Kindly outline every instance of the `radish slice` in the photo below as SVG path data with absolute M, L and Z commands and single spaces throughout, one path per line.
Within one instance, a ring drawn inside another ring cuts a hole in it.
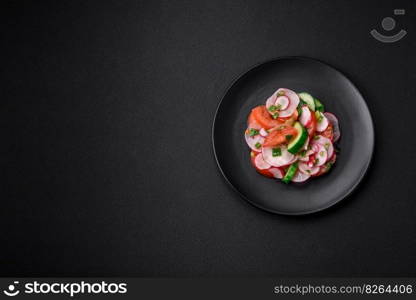
M 259 143 L 262 145 L 263 144 L 265 140 L 262 136 L 258 134 L 254 136 L 250 136 L 247 132 L 247 130 L 246 129 L 245 135 L 245 139 L 247 144 L 250 148 L 251 149 L 256 152 L 261 152 L 261 147 L 259 148 L 256 147 L 256 144 Z
M 322 132 L 326 130 L 329 124 L 329 122 L 327 118 L 324 114 L 321 113 L 321 118 L 322 116 L 321 120 L 317 121 L 316 129 L 318 132 Z
M 270 109 L 269 111 L 270 106 L 275 105 L 276 103 L 277 96 L 277 92 L 276 92 L 266 100 L 266 107 L 268 112 L 270 113 Z
M 333 134 L 334 138 L 333 141 L 335 142 L 339 139 L 341 135 L 340 131 L 339 124 L 337 117 L 334 114 L 327 112 L 324 113 L 325 116 L 332 125 L 333 127 Z
M 300 161 L 308 162 L 310 158 L 309 157 L 310 155 L 315 153 L 315 152 L 311 150 L 307 150 L 304 156 L 302 156 L 298 154 L 297 156 Z
M 311 150 L 315 153 L 319 152 L 319 150 L 320 144 L 316 143 L 314 143 L 311 148 Z
M 315 159 L 317 168 L 319 166 L 321 166 L 326 163 L 328 156 L 328 154 L 326 150 L 323 145 L 319 145 L 318 153 L 317 151 L 316 153 L 316 157 Z
M 309 175 L 313 175 L 317 174 L 320 170 L 320 167 L 313 166 L 313 167 L 308 166 L 308 164 L 302 162 L 300 163 L 299 164 L 299 170 L 305 174 Z
M 295 174 L 293 178 L 292 179 L 293 182 L 303 182 L 310 178 L 311 176 L 312 175 L 305 174 L 302 172 L 301 172 L 298 170 Z
M 312 121 L 312 117 L 310 109 L 306 106 L 302 106 L 302 112 L 300 117 L 299 118 L 300 123 L 305 127 L 309 126 L 310 122 Z
M 254 160 L 254 162 L 255 164 L 258 169 L 263 170 L 268 169 L 272 166 L 265 161 L 264 162 L 263 156 L 261 154 L 257 154 Z
M 273 174 L 274 177 L 278 179 L 279 179 L 283 178 L 284 174 L 280 168 L 271 167 L 268 171 Z
M 327 157 L 330 158 L 331 158 L 334 152 L 334 148 L 332 142 L 327 138 L 320 135 L 316 135 L 318 136 L 315 136 L 313 141 L 312 144 L 316 144 L 316 143 L 324 146 L 324 147 L 327 152 Z
M 272 166 L 278 167 L 285 166 L 289 164 L 294 160 L 296 160 L 296 158 L 294 155 L 287 151 L 287 148 L 283 146 L 280 146 L 281 151 L 281 155 L 279 156 L 273 156 L 273 148 L 276 148 L 274 147 L 263 147 L 262 149 L 262 153 L 264 160 Z
M 286 109 L 279 111 L 279 117 L 288 117 L 292 115 L 297 108 L 298 104 L 299 104 L 300 100 L 297 94 L 293 91 L 289 89 L 284 88 L 280 88 L 275 92 L 279 95 L 282 94 L 288 98 L 289 100 L 289 104 Z
M 324 174 L 328 172 L 330 168 L 329 168 L 327 164 L 326 164 L 324 165 L 320 167 L 319 166 L 320 170 L 316 175 L 313 176 L 319 176 Z M 336 159 L 336 154 L 335 154 L 327 161 L 330 162 L 333 164 L 335 163 Z
M 286 96 L 278 96 L 275 102 L 275 105 L 278 107 L 280 107 L 279 110 L 284 110 L 288 107 L 289 103 L 290 102 L 288 97 Z
M 268 134 L 268 132 L 263 128 L 261 128 L 259 132 L 261 136 L 266 137 Z

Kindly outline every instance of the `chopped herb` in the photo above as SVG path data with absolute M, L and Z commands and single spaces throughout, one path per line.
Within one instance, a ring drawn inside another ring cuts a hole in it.
M 308 151 L 304 150 L 299 154 L 303 157 L 307 156 L 306 155 L 306 152 Z
M 267 109 L 271 112 L 273 112 L 279 109 L 276 107 L 278 106 L 272 105 Z
M 255 146 L 258 150 L 261 146 L 261 145 L 258 141 L 255 145 Z
M 273 114 L 273 118 L 276 119 L 280 116 L 279 115 L 277 112 Z
M 321 112 L 317 111 L 315 113 L 318 123 L 321 123 L 323 119 L 323 116 Z
M 325 149 L 328 150 L 330 145 L 329 143 L 325 143 L 324 146 Z
M 313 139 L 316 140 L 320 139 L 320 138 L 317 134 L 316 137 L 315 135 Z
M 249 131 L 249 136 L 253 136 L 252 137 L 259 134 L 259 130 L 252 128 L 250 128 Z
M 274 157 L 281 156 L 281 148 L 273 148 L 272 151 L 272 156 Z
M 319 154 L 320 156 L 324 156 L 325 154 L 325 152 L 324 151 L 320 151 Z
M 326 164 L 326 166 L 325 170 L 328 171 L 330 170 L 333 164 L 330 162 Z
M 277 110 L 280 110 L 281 108 L 281 104 L 277 104 L 276 106 Z
M 255 154 L 252 150 L 250 153 L 251 158 L 252 157 L 256 156 L 255 155 Z
M 314 164 L 318 164 L 319 162 L 319 158 L 316 158 Z
M 286 93 L 283 91 L 279 91 L 277 94 L 280 96 L 284 95 Z
M 302 114 L 302 110 L 301 106 L 298 106 L 297 108 L 298 116 L 299 118 Z
M 310 174 L 312 172 L 310 170 L 306 170 L 306 172 Z
M 285 137 L 287 141 L 290 141 L 292 139 L 293 135 L 286 135 Z

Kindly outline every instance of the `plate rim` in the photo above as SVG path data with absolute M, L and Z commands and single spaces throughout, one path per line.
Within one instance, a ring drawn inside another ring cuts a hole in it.
M 222 176 L 233 190 L 243 199 L 255 207 L 273 214 L 292 216 L 297 216 L 308 215 L 320 212 L 334 206 L 351 195 L 354 190 L 359 186 L 367 172 L 373 160 L 375 144 L 375 132 L 373 119 L 368 105 L 360 91 L 351 79 L 345 74 L 337 68 L 319 59 L 306 56 L 281 56 L 265 60 L 250 67 L 245 71 L 236 76 L 225 89 L 215 110 L 211 128 L 211 139 L 212 149 L 216 164 Z M 287 212 L 275 210 L 265 207 L 251 200 L 237 189 L 226 175 L 218 160 L 215 144 L 215 126 L 219 110 L 224 100 L 228 93 L 235 85 L 238 82 L 245 76 L 261 66 L 287 59 L 294 59 L 314 62 L 325 66 L 331 68 L 343 76 L 351 85 L 364 101 L 362 101 L 369 114 L 371 129 L 372 141 L 370 157 L 366 163 L 362 172 L 356 181 L 344 195 L 322 206 L 315 209 L 307 210 L 296 212 Z

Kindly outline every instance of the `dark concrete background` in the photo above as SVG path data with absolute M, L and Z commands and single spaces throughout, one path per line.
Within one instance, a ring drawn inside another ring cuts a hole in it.
M 0 128 L 0 276 L 363 276 L 416 276 L 415 126 L 416 97 L 415 18 L 415 1 L 268 1 L 211 1 L 2 1 L 0 12 L 1 51 Z M 269 214 L 253 207 L 239 198 L 226 184 L 216 166 L 211 147 L 211 125 L 218 102 L 231 82 L 239 75 L 259 62 L 285 55 L 307 56 L 325 61 L 347 74 L 364 95 L 375 123 L 376 147 L 373 163 L 361 187 L 350 197 L 332 209 L 306 217 L 287 217 Z M 368 32 L 373 28 L 381 29 L 381 18 L 392 15 L 394 8 L 406 8 L 406 16 L 396 16 L 397 26 L 407 29 L 408 35 L 397 44 L 383 44 L 371 38 Z

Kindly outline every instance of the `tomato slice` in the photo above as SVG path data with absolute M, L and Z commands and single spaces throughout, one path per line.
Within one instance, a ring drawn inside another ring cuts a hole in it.
M 291 126 L 285 124 L 284 128 L 280 129 L 275 129 L 269 133 L 269 134 L 265 139 L 265 143 L 264 141 L 263 146 L 268 147 L 276 146 L 288 142 L 287 136 L 289 136 L 296 137 L 297 133 L 297 130 Z
M 321 135 L 331 140 L 332 142 L 334 138 L 334 136 L 333 128 L 332 124 L 329 124 L 326 130 L 321 133 Z
M 311 112 L 311 120 L 306 128 L 308 132 L 309 137 L 313 137 L 314 133 L 315 134 L 317 122 L 316 117 L 314 112 Z
M 258 169 L 255 163 L 255 159 L 257 155 L 261 155 L 261 153 L 257 153 L 257 152 L 252 151 L 250 152 L 251 162 L 253 166 L 256 170 L 256 171 L 262 175 L 270 178 L 274 178 L 274 175 L 268 170 L 270 169 Z
M 283 121 L 278 118 L 279 119 L 273 119 L 273 118 L 268 111 L 267 112 L 266 106 L 262 105 L 263 106 L 258 106 L 253 109 L 249 117 L 249 122 L 251 121 L 255 121 L 255 123 L 259 124 L 262 128 L 269 129 L 283 124 Z

